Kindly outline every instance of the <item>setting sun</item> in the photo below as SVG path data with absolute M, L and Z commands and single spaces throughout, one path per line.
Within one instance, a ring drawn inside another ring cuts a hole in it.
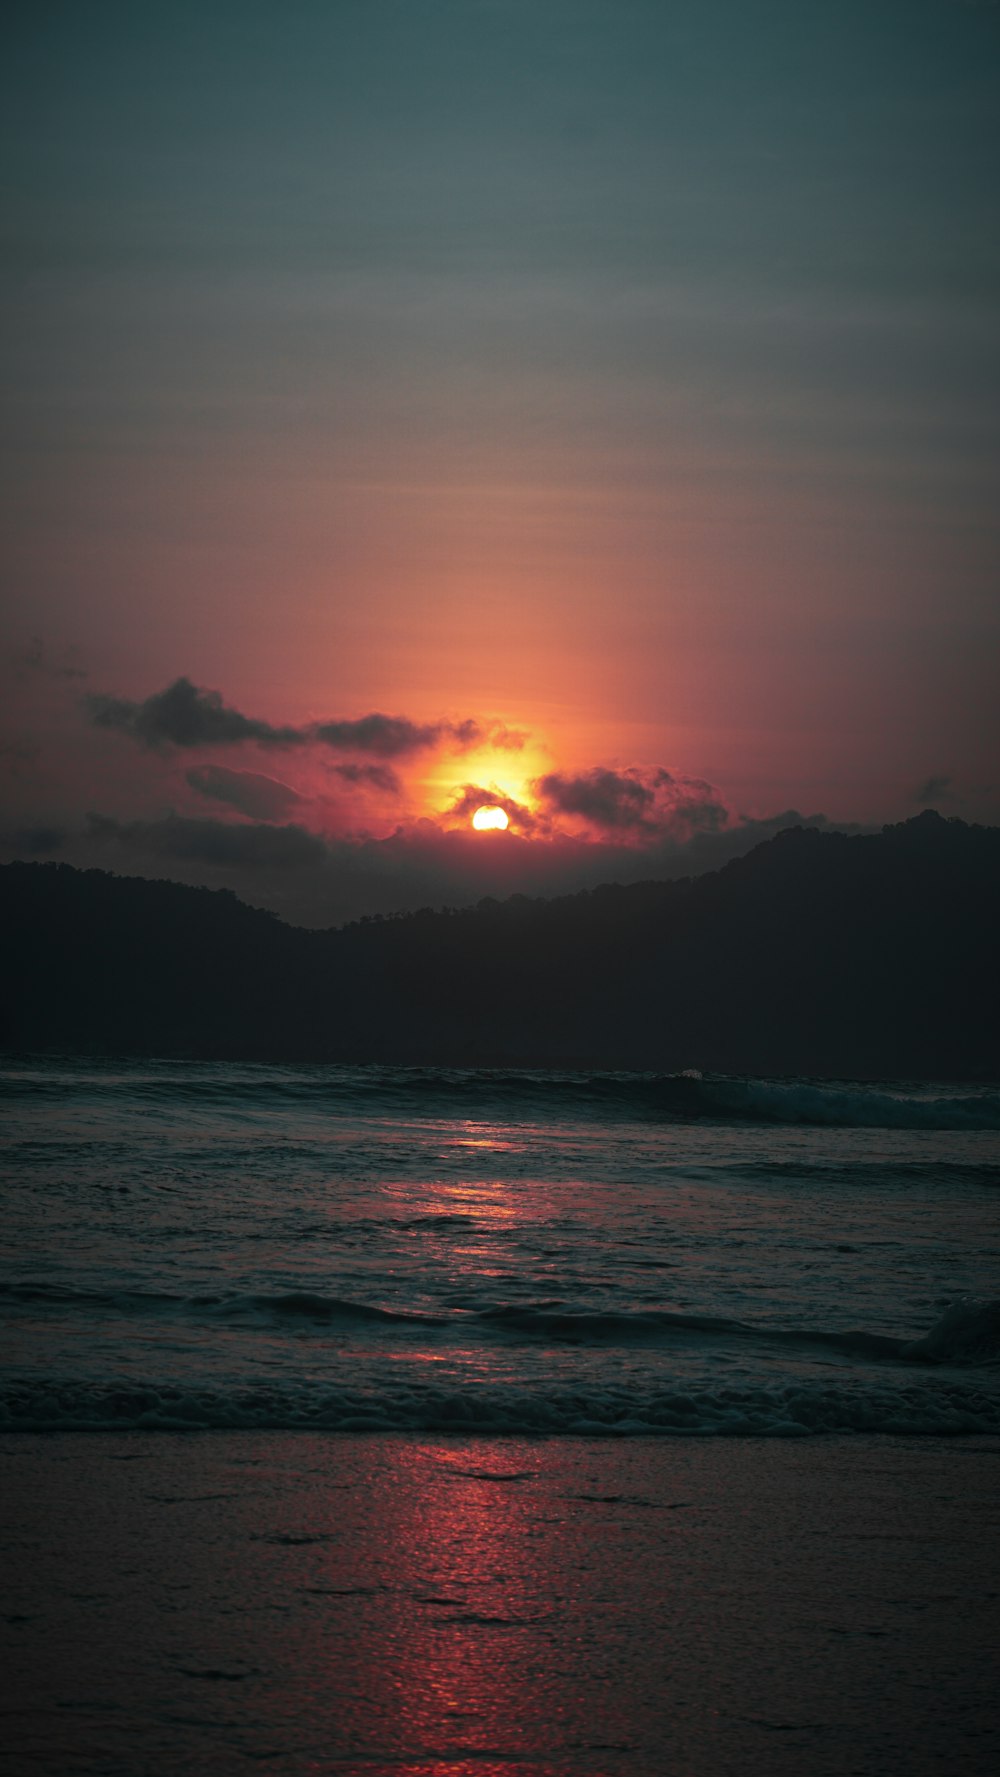
M 507 813 L 499 806 L 484 805 L 477 809 L 472 818 L 472 826 L 478 830 L 497 830 L 506 829 L 509 824 Z

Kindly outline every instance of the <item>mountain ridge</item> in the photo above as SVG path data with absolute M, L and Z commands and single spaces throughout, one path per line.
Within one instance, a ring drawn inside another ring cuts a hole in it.
M 221 891 L 52 864 L 13 863 L 0 867 L 0 905 L 10 939 L 0 1039 L 5 1049 L 245 1060 L 650 1068 L 855 1077 L 1000 1078 L 996 1006 L 1000 998 L 1000 831 L 927 812 L 871 835 L 793 826 L 716 871 L 692 878 L 607 886 L 550 899 L 486 898 L 473 907 L 366 919 L 324 931 L 294 927 Z

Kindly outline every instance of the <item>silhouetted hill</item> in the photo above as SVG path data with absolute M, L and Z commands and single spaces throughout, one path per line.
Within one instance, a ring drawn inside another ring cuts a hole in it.
M 548 901 L 517 897 L 456 912 L 423 912 L 322 933 L 289 927 L 230 894 L 47 864 L 12 864 L 0 869 L 0 908 L 9 943 L 0 1041 L 9 1049 L 281 1060 L 595 1066 L 926 1078 L 995 1077 L 1000 1071 L 997 1006 L 1000 995 L 1000 832 L 929 814 L 865 837 L 793 828 L 710 876 L 605 888 Z

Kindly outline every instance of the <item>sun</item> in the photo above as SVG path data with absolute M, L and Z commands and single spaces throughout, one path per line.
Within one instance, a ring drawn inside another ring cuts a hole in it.
M 476 810 L 472 818 L 472 825 L 477 831 L 506 829 L 509 824 L 508 815 L 501 807 L 493 805 L 483 805 Z

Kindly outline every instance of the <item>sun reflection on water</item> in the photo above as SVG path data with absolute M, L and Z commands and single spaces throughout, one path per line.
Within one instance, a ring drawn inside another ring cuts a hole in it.
M 385 1499 L 384 1531 L 398 1552 L 400 1578 L 398 1634 L 393 1637 L 393 1673 L 384 1697 L 386 1738 L 412 1749 L 446 1751 L 450 1777 L 482 1772 L 491 1755 L 499 1767 L 522 1753 L 522 1705 L 545 1621 L 551 1616 L 552 1574 L 538 1571 L 537 1543 L 531 1531 L 531 1462 L 513 1464 L 488 1446 L 437 1446 L 430 1458 L 426 1446 L 401 1448 L 394 1487 Z

